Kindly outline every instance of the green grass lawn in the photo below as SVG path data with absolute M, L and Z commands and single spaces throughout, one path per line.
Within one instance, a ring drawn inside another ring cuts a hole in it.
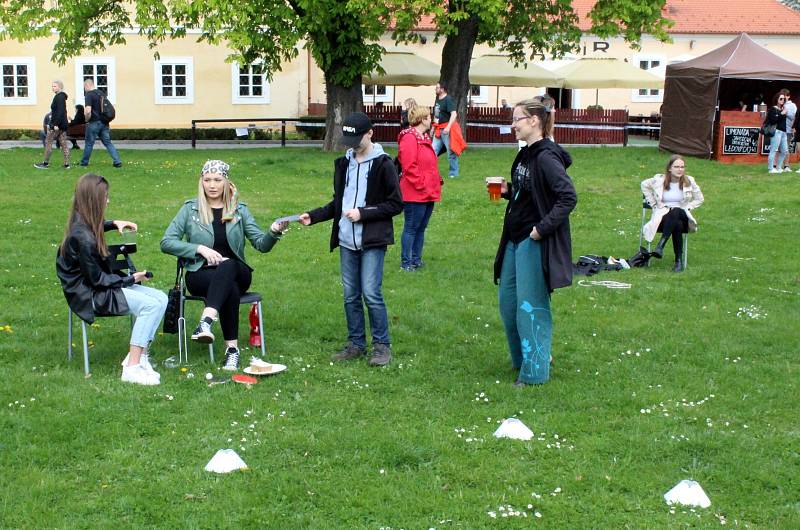
M 488 202 L 482 177 L 508 173 L 514 149 L 473 149 L 462 156 L 462 177 L 447 181 L 426 235 L 425 269 L 415 274 L 399 271 L 399 244 L 388 251 L 384 284 L 395 358 L 386 369 L 370 369 L 365 362 L 331 365 L 328 357 L 346 341 L 337 253 L 328 253 L 329 224 L 292 228 L 269 255 L 247 250 L 255 271 L 252 289 L 264 294 L 268 360 L 287 364 L 288 370 L 249 389 L 232 383 L 208 388 L 203 374 L 214 370 L 202 345 L 190 345 L 189 372 L 162 367 L 161 361 L 178 353 L 176 335 L 159 336 L 153 348 L 163 384 L 154 388 L 120 383 L 120 362 L 126 351 L 130 325 L 126 318 L 100 319 L 91 332 L 92 377 L 84 380 L 81 358 L 66 361 L 67 308 L 53 266 L 79 168 L 60 170 L 60 153 L 53 153 L 52 170 L 33 169 L 41 150 L 0 150 L 0 177 L 3 183 L 0 248 L 0 528 L 566 528 L 800 528 L 800 449 L 798 411 L 800 284 L 797 247 L 800 174 L 768 175 L 762 166 L 728 166 L 690 158 L 686 167 L 702 188 L 707 202 L 696 213 L 701 231 L 689 237 L 688 272 L 672 274 L 672 248 L 648 269 L 605 273 L 588 279 L 630 282 L 630 290 L 574 285 L 553 294 L 555 366 L 548 384 L 515 390 L 492 277 L 492 263 L 502 223 L 503 205 Z M 333 154 L 295 148 L 222 151 L 121 151 L 125 166 L 116 171 L 101 148 L 94 153 L 91 169 L 111 182 L 108 218 L 132 219 L 141 227 L 136 265 L 156 273 L 152 285 L 167 291 L 174 277 L 174 258 L 159 253 L 159 239 L 184 200 L 196 194 L 198 172 L 205 158 L 227 159 L 244 200 L 264 227 L 275 218 L 318 206 L 330 199 Z M 663 170 L 667 156 L 652 149 L 574 148 L 571 172 L 580 200 L 571 218 L 574 256 L 586 253 L 629 257 L 636 252 L 641 209 L 639 181 Z M 685 477 L 699 481 L 713 501 L 710 509 L 668 508 L 661 495 Z M 247 471 L 215 476 L 202 469 L 220 448 L 234 448 L 250 467 Z M 499 420 L 520 417 L 537 435 L 529 442 L 494 439 Z M 246 343 L 248 327 L 243 307 L 241 334 Z M 190 304 L 190 328 L 200 307 Z M 398 244 L 403 217 L 394 222 Z

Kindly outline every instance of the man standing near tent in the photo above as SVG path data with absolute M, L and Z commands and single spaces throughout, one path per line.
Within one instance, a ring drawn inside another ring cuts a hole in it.
M 786 130 L 787 140 L 789 147 L 789 153 L 795 152 L 790 146 L 795 145 L 797 140 L 796 131 L 793 127 L 795 120 L 797 110 L 797 106 L 791 100 L 791 92 L 787 89 L 782 89 L 781 92 L 785 98 L 784 108 L 786 109 Z M 791 169 L 788 164 L 789 155 L 787 155 L 783 170 L 784 172 L 791 171 Z
M 433 106 L 433 124 L 434 136 L 432 144 L 435 153 L 439 156 L 443 145 L 448 155 L 449 169 L 448 175 L 451 179 L 459 176 L 459 156 L 466 147 L 466 143 L 463 138 L 460 126 L 457 121 L 457 110 L 454 102 L 447 92 L 445 83 L 440 81 L 435 88 L 437 98 Z

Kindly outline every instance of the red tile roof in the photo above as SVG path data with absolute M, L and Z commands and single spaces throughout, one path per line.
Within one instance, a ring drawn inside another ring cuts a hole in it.
M 668 31 L 672 34 L 738 34 L 744 32 L 753 35 L 800 35 L 800 12 L 792 9 L 775 0 L 667 0 L 663 14 L 675 23 Z M 591 22 L 587 15 L 595 3 L 595 0 L 572 0 L 573 8 L 579 17 L 580 27 L 584 32 L 591 28 Z M 432 16 L 423 16 L 417 26 L 417 31 L 435 31 L 436 27 Z
M 775 0 L 667 0 L 663 14 L 675 23 L 668 31 L 672 34 L 737 34 L 743 32 L 753 35 L 800 35 L 800 12 L 792 9 Z M 587 15 L 595 3 L 594 0 L 573 0 L 573 8 L 579 16 L 581 29 L 587 31 L 592 27 Z

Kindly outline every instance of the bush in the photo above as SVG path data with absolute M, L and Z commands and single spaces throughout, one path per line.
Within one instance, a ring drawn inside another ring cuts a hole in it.
M 593 111 L 591 110 L 599 111 L 603 111 L 603 107 L 601 105 L 597 104 L 595 105 L 591 105 L 587 106 L 587 110 Z
M 324 119 L 321 123 L 319 117 L 303 116 L 298 118 L 299 123 L 296 127 L 297 131 L 306 138 L 310 140 L 323 140 L 325 135 L 325 127 L 318 124 L 324 125 Z M 303 121 L 309 123 L 309 125 L 302 125 Z M 315 125 L 311 125 L 312 122 Z

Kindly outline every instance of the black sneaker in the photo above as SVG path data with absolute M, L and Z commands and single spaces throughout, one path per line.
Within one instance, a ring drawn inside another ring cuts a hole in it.
M 355 359 L 362 356 L 366 354 L 366 349 L 356 346 L 352 342 L 348 342 L 346 346 L 343 349 L 332 356 L 332 361 L 342 361 Z
M 49 167 L 49 163 L 45 162 L 41 162 L 43 163 L 35 163 L 34 166 L 35 168 L 40 169 L 48 169 Z
M 69 164 L 64 164 L 63 167 L 63 169 L 71 169 L 71 165 Z
M 229 347 L 226 351 L 226 355 L 224 364 L 222 369 L 228 371 L 238 371 L 240 351 L 234 347 Z
M 197 341 L 201 343 L 213 343 L 215 338 L 211 330 L 211 323 L 203 319 L 202 319 L 197 326 L 191 336 L 191 340 Z
M 392 352 L 388 344 L 376 343 L 373 346 L 372 354 L 369 360 L 369 366 L 385 366 L 389 364 L 392 358 Z
M 113 166 L 114 168 L 118 168 L 122 167 L 122 163 L 120 162 L 116 163 L 114 163 Z

